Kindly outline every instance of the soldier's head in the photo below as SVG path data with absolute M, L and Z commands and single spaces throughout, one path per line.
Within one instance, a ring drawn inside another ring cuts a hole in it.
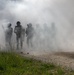
M 10 22 L 8 25 L 8 28 L 12 26 Z
M 29 27 L 32 27 L 32 25 L 33 24 L 29 23 Z
M 16 25 L 17 24 L 18 27 L 21 23 L 20 22 L 20 21 L 17 21 Z

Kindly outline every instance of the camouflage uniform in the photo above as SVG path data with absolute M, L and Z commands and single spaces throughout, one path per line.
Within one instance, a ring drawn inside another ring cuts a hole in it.
M 9 47 L 9 45 L 11 49 L 12 47 L 11 40 L 13 31 L 13 27 L 12 29 L 11 24 L 9 24 L 8 27 L 5 32 L 5 37 L 6 43 L 6 47 Z
M 17 45 L 17 49 L 19 49 L 19 42 L 22 49 L 23 44 L 22 31 L 22 27 L 19 21 L 17 23 L 17 26 L 15 26 L 14 32 L 16 35 Z
M 33 46 L 32 40 L 33 42 L 32 38 L 33 40 L 34 30 L 31 23 L 27 25 L 28 27 L 26 29 L 27 41 L 27 45 L 30 46 L 30 44 L 32 48 Z

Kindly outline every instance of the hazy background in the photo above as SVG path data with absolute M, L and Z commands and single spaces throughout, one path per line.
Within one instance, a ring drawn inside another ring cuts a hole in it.
M 2 25 L 3 25 L 5 29 L 7 25 L 10 21 L 11 22 L 13 26 L 12 25 L 13 29 L 16 24 L 16 20 L 17 21 L 19 20 L 23 26 L 24 27 L 26 28 L 26 26 L 28 23 L 32 23 L 35 28 L 36 32 L 39 32 L 39 35 L 38 36 L 34 38 L 33 42 L 34 44 L 34 48 L 32 50 L 38 51 L 42 50 L 43 52 L 45 51 L 49 52 L 47 51 L 74 51 L 74 1 L 72 0 L 0 0 L 0 46 L 3 47 L 4 47 L 5 43 L 4 36 L 4 28 L 3 30 Z M 26 41 L 25 39 L 24 47 L 23 51 L 27 47 L 25 43 L 26 43 Z M 52 24 L 54 21 L 55 26 L 53 27 L 52 28 Z M 37 29 L 36 26 L 37 26 L 38 26 Z M 39 30 L 38 27 L 40 28 Z M 15 41 L 15 38 L 14 39 Z

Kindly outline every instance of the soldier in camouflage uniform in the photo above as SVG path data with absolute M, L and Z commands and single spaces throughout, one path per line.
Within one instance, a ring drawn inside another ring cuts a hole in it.
M 12 29 L 11 25 L 12 27 L 11 23 L 9 23 L 7 28 L 5 32 L 5 37 L 6 43 L 6 47 L 8 47 L 12 48 L 11 40 L 13 31 L 13 27 Z
M 21 50 L 23 46 L 23 42 L 22 31 L 26 31 L 24 30 L 23 30 L 22 26 L 20 22 L 21 21 L 17 21 L 17 24 L 16 22 L 17 26 L 15 26 L 14 32 L 16 35 L 17 45 L 17 49 L 19 49 L 19 44 L 21 46 Z M 25 32 L 23 35 L 24 37 Z
M 33 42 L 32 44 L 34 32 L 34 28 L 33 28 L 31 23 L 30 23 L 28 24 L 27 25 L 26 31 L 27 39 L 27 45 L 30 46 L 30 44 L 32 48 L 33 46 Z

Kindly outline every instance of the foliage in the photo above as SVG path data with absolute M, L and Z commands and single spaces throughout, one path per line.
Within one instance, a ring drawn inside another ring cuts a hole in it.
M 58 66 L 53 65 L 55 64 L 46 63 L 39 61 L 38 61 L 34 59 L 29 58 L 21 56 L 21 55 L 14 53 L 12 53 L 0 52 L 0 75 L 74 75 L 74 71 L 68 71 Z

